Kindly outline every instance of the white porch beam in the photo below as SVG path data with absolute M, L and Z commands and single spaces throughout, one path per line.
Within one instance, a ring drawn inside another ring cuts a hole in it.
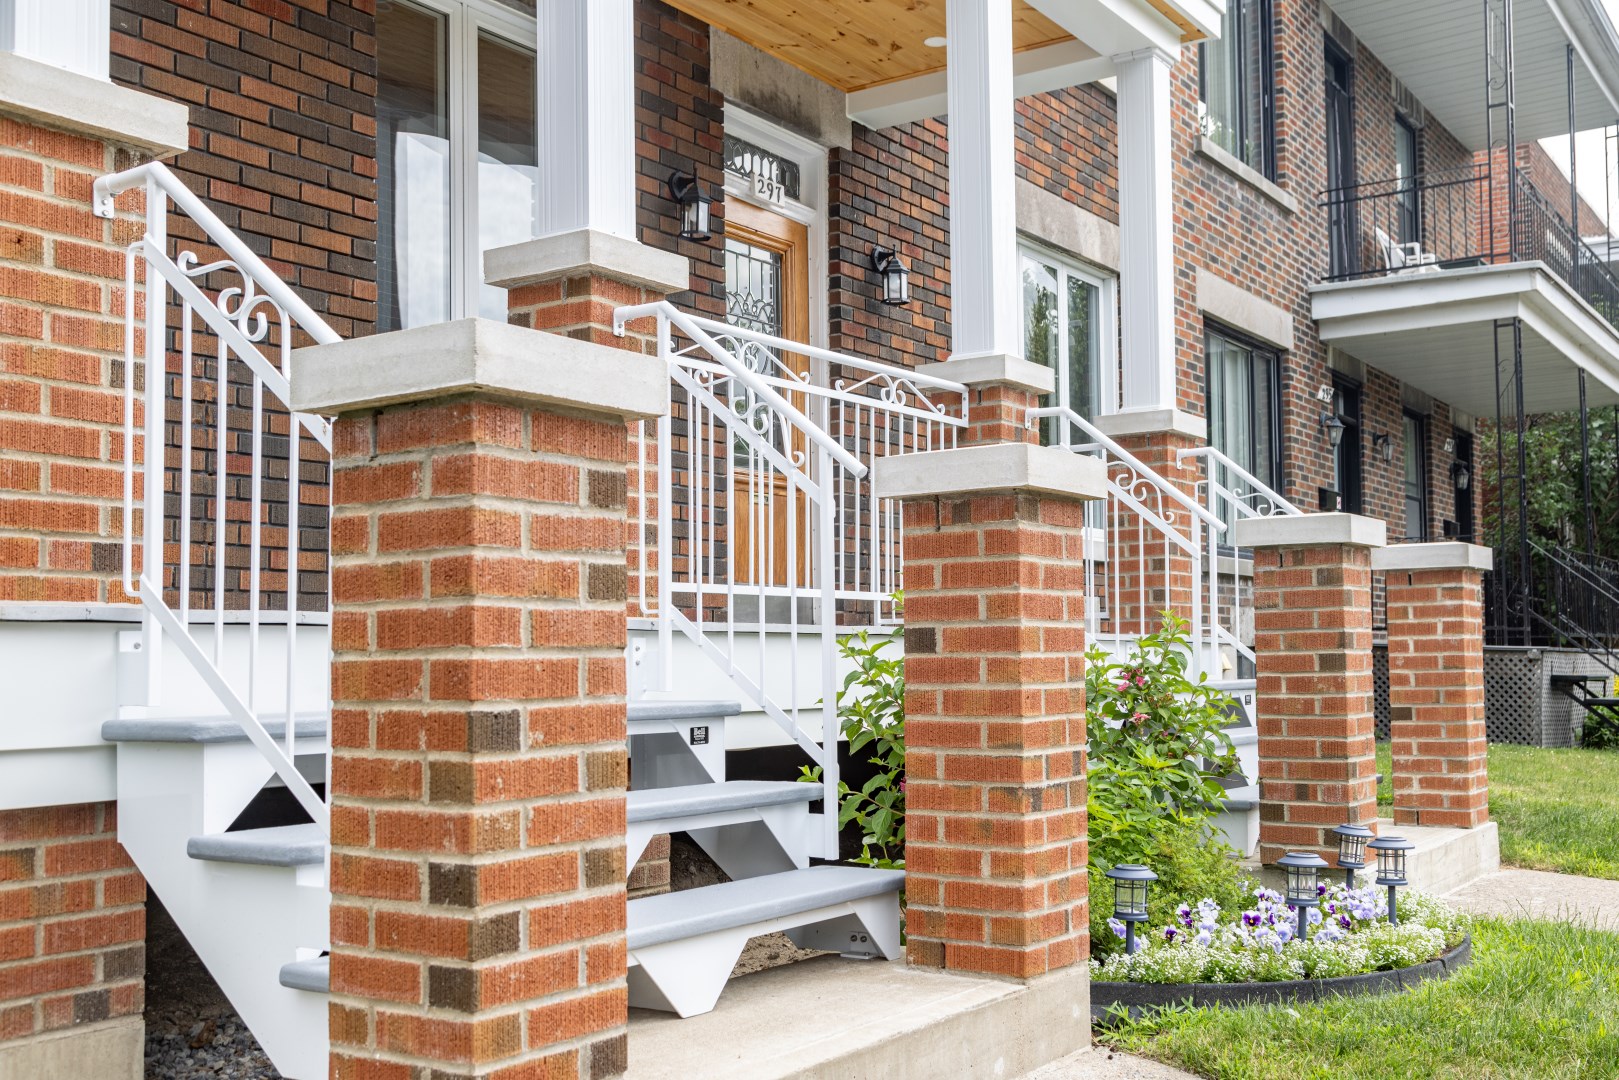
M 850 119 L 874 129 L 889 127 L 947 115 L 948 109 L 947 73 L 941 70 L 853 92 L 847 95 L 847 113 Z M 1080 42 L 1071 40 L 1016 53 L 1013 58 L 1013 97 L 1021 97 L 1090 83 L 1114 75 L 1113 61 Z
M 949 152 L 952 360 L 980 356 L 1022 357 L 1021 311 L 1016 230 L 1011 0 L 947 0 Z
M 1120 278 L 1122 357 L 1122 406 L 1126 411 L 1172 409 L 1177 406 L 1175 345 L 1173 216 L 1170 71 L 1175 58 L 1162 50 L 1148 49 L 1115 58 L 1118 70 L 1118 145 L 1121 243 Z
M 110 0 L 0 0 L 0 51 L 14 53 L 39 62 L 105 81 L 109 79 L 110 33 Z
M 1144 0 L 1029 0 L 1030 6 L 1100 54 L 1112 56 L 1151 47 L 1178 53 L 1182 39 L 1181 29 Z M 1195 6 L 1206 8 L 1213 6 L 1199 0 Z
M 540 237 L 587 229 L 635 241 L 635 157 L 633 0 L 542 0 L 537 7 L 538 145 L 543 148 L 538 168 L 537 227 Z

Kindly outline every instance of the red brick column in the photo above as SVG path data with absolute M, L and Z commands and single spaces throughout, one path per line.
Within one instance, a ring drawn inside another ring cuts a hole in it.
M 1084 741 L 1083 508 L 1101 490 L 1100 464 L 1056 448 L 1002 444 L 878 459 L 876 481 L 880 496 L 904 498 L 907 713 L 907 952 L 912 965 L 1027 979 L 1083 963 L 1088 955 Z
M 1389 662 L 1394 808 L 1395 824 L 1473 828 L 1488 821 L 1487 745 L 1484 707 L 1482 574 L 1492 566 L 1490 549 L 1463 543 L 1402 544 L 1373 553 L 1372 569 L 1385 573 Z
M 625 567 L 626 418 L 649 413 L 664 400 L 655 359 L 495 323 L 470 320 L 304 351 L 294 381 L 303 403 L 338 415 L 334 435 L 331 1059 L 333 1076 L 407 1080 L 420 1076 L 616 1076 L 625 1066 Z M 345 368 L 372 370 L 377 356 L 393 359 L 399 389 L 368 386 L 363 408 L 339 376 Z
M 1380 520 L 1336 513 L 1249 519 L 1234 526 L 1237 544 L 1255 549 L 1255 605 L 1257 672 L 1256 712 L 1259 738 L 1260 862 L 1268 864 L 1290 850 L 1313 851 L 1335 863 L 1337 845 L 1329 830 L 1347 821 L 1371 825 L 1376 819 L 1376 783 L 1371 652 L 1371 552 L 1384 544 L 1385 528 Z
M 1055 386 L 1055 374 L 1050 369 L 1017 357 L 1005 356 L 977 356 L 921 366 L 918 372 L 958 382 L 968 387 L 967 428 L 960 433 L 958 445 L 965 446 L 1021 442 L 1036 445 L 1041 441 L 1039 427 L 1028 424 L 1028 411 L 1043 405 Z
M 128 1044 L 125 1051 L 81 1049 L 75 1059 L 112 1069 L 120 1059 L 135 1063 L 141 1059 L 146 885 L 116 839 L 115 802 L 0 811 L 0 1077 L 45 1076 L 46 1061 L 67 1062 L 44 1051 L 50 1034 L 72 1031 L 76 1039 Z

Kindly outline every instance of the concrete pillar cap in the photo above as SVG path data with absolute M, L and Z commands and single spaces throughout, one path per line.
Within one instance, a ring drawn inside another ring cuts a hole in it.
M 487 250 L 483 255 L 484 279 L 489 284 L 506 288 L 589 275 L 602 277 L 645 288 L 664 295 L 687 291 L 690 286 L 690 261 L 685 256 L 655 248 L 638 241 L 591 229 L 580 229 Z
M 1400 543 L 1374 552 L 1371 557 L 1373 571 L 1411 571 L 1431 569 L 1468 569 L 1483 572 L 1493 569 L 1493 551 L 1487 547 L 1461 542 Z
M 986 492 L 1037 493 L 1089 500 L 1106 497 L 1106 472 L 1101 460 L 1058 448 L 1021 443 L 996 443 L 877 458 L 874 464 L 874 487 L 878 498 L 917 498 L 946 497 Z
M 1004 385 L 1039 394 L 1054 393 L 1056 383 L 1054 370 L 1011 354 L 996 354 L 956 355 L 943 362 L 920 365 L 916 370 L 918 374 L 955 381 L 971 388 L 993 385 Z
M 1305 547 L 1335 545 L 1369 548 L 1382 548 L 1386 545 L 1387 525 L 1381 520 L 1348 513 L 1310 513 L 1306 514 L 1250 518 L 1237 521 L 1232 530 L 1234 541 L 1239 547 Z

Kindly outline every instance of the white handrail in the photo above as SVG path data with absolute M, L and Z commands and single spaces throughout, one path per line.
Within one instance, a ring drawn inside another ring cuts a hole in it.
M 802 412 L 788 402 L 757 373 L 738 361 L 714 339 L 699 320 L 681 311 L 666 300 L 652 303 L 617 308 L 614 315 L 614 332 L 622 337 L 627 323 L 644 318 L 665 318 L 699 345 L 740 384 L 761 399 L 856 478 L 865 476 L 868 468 L 838 442 L 811 422 Z M 782 347 L 795 351 L 806 351 L 809 347 L 783 341 Z
M 1032 428 L 1040 418 L 1059 417 L 1078 428 L 1110 454 L 1125 463 L 1162 494 L 1192 513 L 1216 532 L 1225 531 L 1224 523 L 1203 508 L 1082 417 L 1065 405 L 1030 409 L 1027 415 L 1028 426 Z M 1083 450 L 1083 446 L 1070 449 Z
M 93 188 L 93 209 L 96 216 L 109 219 L 116 217 L 115 196 L 145 184 L 153 184 L 203 228 L 210 241 L 216 245 L 252 279 L 319 344 L 330 344 L 342 339 L 295 291 L 288 286 L 183 183 L 161 162 L 154 161 L 117 173 L 96 178 Z
M 1177 451 L 1177 461 L 1182 462 L 1189 458 L 1206 458 L 1212 464 L 1217 464 L 1235 475 L 1254 489 L 1253 495 L 1263 499 L 1276 511 L 1285 516 L 1300 516 L 1303 512 L 1298 508 L 1216 448 L 1211 445 Z M 1235 505 L 1243 505 L 1243 499 L 1232 492 L 1227 491 L 1223 485 L 1217 485 Z M 1214 484 L 1212 469 L 1210 469 L 1210 483 Z

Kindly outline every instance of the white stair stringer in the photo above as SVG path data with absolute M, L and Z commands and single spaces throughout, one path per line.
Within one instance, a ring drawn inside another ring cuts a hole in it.
M 898 891 L 903 887 L 904 872 L 841 866 L 821 866 L 638 899 L 628 904 L 629 1005 L 672 1012 L 684 1018 L 712 1011 L 748 939 L 782 930 L 813 948 L 834 949 L 849 958 L 896 958 L 900 952 Z
M 118 742 L 118 839 L 281 1074 L 291 1080 L 320 1080 L 328 1071 L 327 1001 L 324 995 L 284 986 L 280 972 L 287 963 L 315 958 L 328 944 L 330 894 L 326 875 L 327 857 L 311 864 L 305 851 L 286 857 L 232 851 L 225 830 L 272 775 L 270 764 L 244 736 L 222 741 L 199 725 L 187 740 L 186 721 L 121 721 L 104 725 L 104 737 Z M 326 725 L 306 736 L 300 723 L 295 752 L 306 757 L 325 753 Z M 252 861 L 223 861 L 244 856 Z

